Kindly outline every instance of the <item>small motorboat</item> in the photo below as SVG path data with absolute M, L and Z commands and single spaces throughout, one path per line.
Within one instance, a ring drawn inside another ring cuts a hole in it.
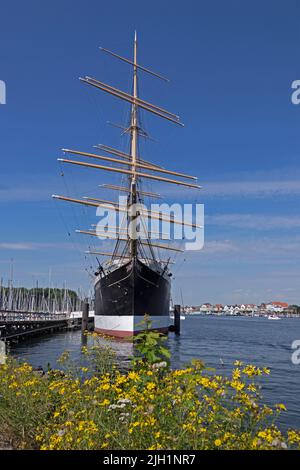
M 174 312 L 172 311 L 170 311 L 169 316 L 171 319 L 174 319 Z M 184 316 L 186 315 L 180 314 L 180 320 L 185 320 L 186 317 Z

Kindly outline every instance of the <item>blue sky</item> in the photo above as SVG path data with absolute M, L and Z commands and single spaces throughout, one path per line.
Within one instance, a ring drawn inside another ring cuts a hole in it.
M 203 188 L 196 200 L 205 204 L 205 248 L 200 252 L 180 256 L 174 268 L 174 300 L 180 300 L 180 286 L 186 303 L 216 302 L 256 302 L 278 299 L 300 304 L 299 284 L 300 270 L 300 151 L 299 147 L 300 107 L 291 103 L 291 82 L 300 78 L 299 55 L 300 31 L 299 27 L 300 5 L 298 1 L 178 1 L 124 2 L 78 1 L 12 1 L 1 6 L 0 77 L 7 85 L 7 104 L 0 106 L 0 147 L 1 169 L 0 192 L 1 223 L 0 242 L 0 273 L 6 283 L 13 258 L 15 284 L 33 285 L 37 280 L 47 286 L 50 272 L 52 285 L 61 286 L 65 280 L 69 287 L 88 289 L 94 262 L 82 254 L 90 242 L 75 234 L 74 228 L 84 228 L 96 218 L 90 209 L 74 208 L 51 199 L 53 193 L 81 195 L 100 194 L 96 184 L 109 181 L 116 183 L 117 177 L 93 173 L 87 169 L 61 168 L 56 160 L 62 147 L 90 150 L 94 144 L 101 143 L 126 149 L 126 144 L 116 129 L 107 125 L 106 120 L 123 124 L 129 110 L 126 104 L 79 83 L 78 76 L 90 75 L 130 92 L 130 72 L 128 66 L 98 52 L 101 45 L 128 57 L 131 53 L 134 30 L 138 32 L 140 62 L 169 77 L 170 84 L 142 75 L 139 85 L 142 97 L 180 114 L 185 125 L 183 130 L 147 114 L 142 116 L 148 131 L 159 142 L 142 145 L 143 156 L 171 168 L 197 175 Z M 193 200 L 195 194 L 187 196 L 171 187 L 168 194 L 176 200 Z

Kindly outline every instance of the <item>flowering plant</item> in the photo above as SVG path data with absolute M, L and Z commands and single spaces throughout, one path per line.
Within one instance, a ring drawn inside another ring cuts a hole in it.
M 158 352 L 149 356 L 146 350 L 142 348 L 143 360 L 124 372 L 110 364 L 110 368 L 101 367 L 101 371 L 95 371 L 94 364 L 89 365 L 90 354 L 95 358 L 95 351 L 86 346 L 83 350 L 87 363 L 79 370 L 53 370 L 43 375 L 37 374 L 30 365 L 19 363 L 9 358 L 7 364 L 0 366 L 0 425 L 13 448 L 64 450 L 81 449 L 170 449 L 178 450 L 215 449 L 283 449 L 300 447 L 300 432 L 293 429 L 284 434 L 275 424 L 276 417 L 286 409 L 282 403 L 271 407 L 263 404 L 256 379 L 268 375 L 270 370 L 236 361 L 230 376 L 224 377 L 206 369 L 201 361 L 196 360 L 183 369 L 171 370 Z M 145 338 L 141 335 L 141 345 L 145 346 Z M 111 355 L 106 351 L 107 356 L 111 362 Z

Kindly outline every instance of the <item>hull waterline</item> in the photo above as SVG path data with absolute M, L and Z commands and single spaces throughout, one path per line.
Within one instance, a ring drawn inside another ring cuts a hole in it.
M 144 316 L 149 314 L 152 323 L 151 328 L 167 334 L 170 322 L 169 315 L 170 291 L 170 278 L 160 268 L 150 267 L 137 259 L 129 262 L 107 273 L 103 274 L 96 280 L 95 287 L 95 331 L 107 335 L 123 338 L 132 336 L 146 328 Z

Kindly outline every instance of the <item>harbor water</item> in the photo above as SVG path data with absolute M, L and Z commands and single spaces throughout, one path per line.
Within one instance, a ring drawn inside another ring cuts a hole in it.
M 208 367 L 215 368 L 216 372 L 223 374 L 229 374 L 236 359 L 244 362 L 271 368 L 271 374 L 262 383 L 262 392 L 267 404 L 284 403 L 288 409 L 280 417 L 279 422 L 283 428 L 294 427 L 300 428 L 300 366 L 292 363 L 292 344 L 294 340 L 300 340 L 300 318 L 288 318 L 277 321 L 271 321 L 266 318 L 256 317 L 202 316 L 187 316 L 181 325 L 181 336 L 176 336 L 170 332 L 167 343 L 172 355 L 172 367 L 177 368 L 182 367 L 195 358 L 202 359 Z M 10 353 L 21 359 L 29 362 L 36 367 L 41 366 L 46 368 L 48 363 L 55 368 L 57 359 L 63 351 L 68 350 L 75 361 L 80 363 L 81 331 L 69 331 L 33 339 L 11 346 Z M 119 357 L 124 359 L 131 354 L 131 344 L 119 342 L 111 342 Z

